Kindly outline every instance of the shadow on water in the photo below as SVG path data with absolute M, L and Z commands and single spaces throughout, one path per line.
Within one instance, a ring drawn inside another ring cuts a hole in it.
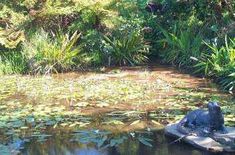
M 205 152 L 196 149 L 186 144 L 180 143 L 176 143 L 172 145 L 168 144 L 174 140 L 166 137 L 165 138 L 163 131 L 139 133 L 138 132 L 126 133 L 113 134 L 109 132 L 102 132 L 98 133 L 98 131 L 85 131 L 83 132 L 79 132 L 72 135 L 54 135 L 43 142 L 41 142 L 33 138 L 30 143 L 27 143 L 22 151 L 21 155 L 213 155 L 213 153 Z M 224 152 L 224 154 L 220 153 L 220 155 L 226 155 Z

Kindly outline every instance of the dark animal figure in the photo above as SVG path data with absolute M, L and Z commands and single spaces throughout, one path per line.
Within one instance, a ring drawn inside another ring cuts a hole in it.
M 204 135 L 202 136 L 207 136 L 214 133 L 214 131 L 217 131 L 224 134 L 224 133 L 228 133 L 227 132 L 224 126 L 224 118 L 220 107 L 217 102 L 209 102 L 207 106 L 208 110 L 198 109 L 190 112 L 178 123 L 177 128 L 178 131 L 184 134 L 188 134 L 195 133 L 198 135 L 198 133 Z

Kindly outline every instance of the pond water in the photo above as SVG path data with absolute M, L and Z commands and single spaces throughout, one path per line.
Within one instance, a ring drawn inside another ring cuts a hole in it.
M 24 155 L 214 155 L 214 153 L 207 152 L 198 150 L 186 144 L 182 143 L 178 143 L 170 144 L 175 140 L 168 137 L 165 137 L 163 131 L 158 131 L 151 133 L 126 133 L 109 135 L 105 134 L 98 138 L 106 138 L 106 140 L 101 147 L 98 147 L 100 140 L 96 141 L 94 139 L 95 135 L 89 135 L 92 137 L 86 137 L 87 139 L 86 143 L 82 144 L 83 143 L 71 139 L 71 136 L 67 136 L 59 134 L 60 135 L 55 135 L 51 137 L 43 143 L 33 139 L 30 143 L 26 144 L 24 149 L 21 154 Z M 225 153 L 221 153 L 218 155 L 230 155 Z M 89 143 L 89 141 L 93 141 L 93 143 Z M 144 139 L 140 140 L 140 137 Z M 148 146 L 151 144 L 153 146 Z
M 8 155 L 10 150 L 18 149 L 24 146 L 19 154 L 26 155 L 109 155 L 182 155 L 210 155 L 211 153 L 198 150 L 186 144 L 180 143 L 168 144 L 174 140 L 165 137 L 161 129 L 167 124 L 172 123 L 180 119 L 189 111 L 201 107 L 205 107 L 206 103 L 211 100 L 215 100 L 219 102 L 225 114 L 225 124 L 231 126 L 235 126 L 235 106 L 233 97 L 225 93 L 220 92 L 213 83 L 205 79 L 195 77 L 181 73 L 174 68 L 163 66 L 142 66 L 136 67 L 108 68 L 101 72 L 70 73 L 47 76 L 4 76 L 0 78 L 0 155 Z M 47 128 L 54 129 L 54 132 L 48 132 Z M 159 130 L 157 132 L 143 132 L 144 130 L 153 131 Z M 60 131 L 58 128 L 64 128 Z

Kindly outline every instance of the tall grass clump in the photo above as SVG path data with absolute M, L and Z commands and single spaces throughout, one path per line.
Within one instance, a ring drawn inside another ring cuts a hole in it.
M 23 47 L 24 52 L 26 52 L 29 58 L 29 65 L 31 72 L 36 73 L 43 73 L 58 72 L 65 71 L 73 69 L 80 59 L 79 58 L 79 52 L 80 52 L 79 48 L 76 44 L 78 40 L 80 35 L 76 32 L 69 36 L 69 34 L 63 34 L 61 31 L 60 33 L 49 36 L 49 34 L 42 30 L 38 32 L 30 39 L 30 41 L 25 43 Z
M 146 61 L 147 59 L 147 55 L 149 51 L 149 45 L 147 45 L 142 34 L 140 30 L 135 29 L 127 33 L 123 33 L 115 36 L 110 37 L 106 36 L 104 36 L 103 35 L 105 47 L 104 45 L 104 51 L 108 57 L 109 64 L 122 65 L 132 65 L 140 64 Z
M 163 35 L 163 39 L 159 40 L 163 45 L 163 50 L 160 55 L 160 56 L 164 62 L 174 64 L 180 67 L 186 67 L 193 64 L 195 62 L 190 58 L 195 57 L 199 57 L 201 54 L 202 37 L 201 37 L 200 33 L 196 34 L 189 28 L 185 30 L 183 30 L 177 31 L 177 27 L 176 26 L 173 33 L 171 33 L 160 27 L 159 28 Z
M 23 74 L 27 72 L 28 68 L 27 62 L 27 58 L 25 54 L 19 49 L 17 50 L 16 48 L 14 51 L 4 49 L 6 50 L 2 50 L 0 54 L 0 74 L 15 74 L 13 73 L 19 74 Z
M 208 46 L 209 50 L 209 54 L 208 52 L 203 52 L 205 53 L 201 59 L 198 62 L 195 66 L 197 70 L 196 72 L 203 72 L 206 76 L 213 77 L 214 77 L 223 88 L 224 89 L 233 92 L 235 91 L 235 38 L 229 38 L 229 40 L 226 36 L 225 39 L 224 45 L 219 46 L 219 45 L 214 44 L 210 44 L 206 42 L 204 43 Z

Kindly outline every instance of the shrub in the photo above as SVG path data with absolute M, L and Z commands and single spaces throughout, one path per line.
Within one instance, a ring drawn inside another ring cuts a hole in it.
M 209 47 L 210 51 L 210 53 L 208 54 L 204 54 L 204 55 L 198 62 L 194 67 L 198 70 L 195 72 L 204 72 L 205 76 L 215 77 L 222 86 L 223 88 L 227 90 L 234 91 L 235 89 L 235 42 L 235 38 L 231 39 L 228 40 L 226 36 L 225 38 L 225 42 L 223 46 L 219 46 L 215 44 L 209 44 L 205 42 L 205 44 Z
M 6 48 L 13 49 L 17 47 L 19 43 L 25 40 L 24 32 L 22 31 L 16 31 L 8 29 L 9 30 L 2 30 L 0 27 L 0 46 L 4 46 Z
M 193 63 L 192 57 L 197 57 L 201 55 L 201 50 L 200 50 L 202 42 L 202 39 L 200 33 L 196 34 L 191 30 L 190 29 L 179 31 L 178 34 L 176 30 L 172 33 L 170 33 L 160 27 L 160 29 L 163 34 L 165 38 L 160 40 L 159 42 L 163 43 L 165 50 L 162 51 L 160 55 L 164 62 L 171 63 L 178 65 L 180 68 L 181 66 L 186 67 L 192 65 Z
M 109 64 L 128 65 L 133 65 L 142 63 L 147 60 L 147 55 L 149 51 L 149 47 L 145 42 L 143 36 L 140 31 L 141 30 L 133 30 L 133 31 L 126 33 L 113 37 L 108 37 L 104 35 L 103 37 L 104 39 L 104 51 L 108 57 L 109 61 Z
M 27 66 L 27 59 L 23 52 L 20 50 L 15 49 L 14 51 L 5 49 L 1 51 L 0 58 L 0 72 L 3 74 L 9 74 L 18 73 L 22 74 L 27 72 L 28 67 Z
M 89 30 L 91 31 L 87 31 L 87 33 L 81 36 L 81 39 L 79 43 L 82 51 L 82 53 L 86 53 L 87 57 L 87 60 L 89 60 L 89 64 L 88 62 L 87 65 L 91 66 L 105 65 L 105 59 L 104 55 L 102 51 L 103 46 L 102 41 L 103 39 L 101 34 L 96 30 Z
M 48 33 L 42 30 L 32 37 L 29 42 L 26 42 L 23 49 L 27 54 L 30 60 L 29 63 L 30 68 L 32 72 L 41 73 L 59 72 L 63 71 L 70 70 L 77 64 L 80 59 L 79 58 L 79 52 L 80 52 L 79 48 L 75 46 L 76 42 L 77 42 L 80 35 L 75 32 L 70 38 L 68 34 L 66 34 L 66 35 L 62 33 L 61 32 L 56 35 L 54 35 L 55 38 L 53 39 L 49 37 Z

